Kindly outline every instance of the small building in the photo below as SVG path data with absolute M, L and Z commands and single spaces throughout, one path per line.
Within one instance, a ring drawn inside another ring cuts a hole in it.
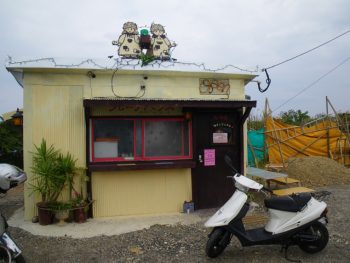
M 245 100 L 245 85 L 256 76 L 248 73 L 218 72 L 204 70 L 196 66 L 167 61 L 142 67 L 131 59 L 110 60 L 102 66 L 103 62 L 88 60 L 74 64 L 49 58 L 17 63 L 12 61 L 6 66 L 24 90 L 24 167 L 30 182 L 32 159 L 31 153 L 34 148 L 34 144 L 39 145 L 42 138 L 64 152 L 68 151 L 77 158 L 79 166 L 87 167 L 87 174 L 90 179 L 86 184 L 88 195 L 94 200 L 92 212 L 92 217 L 170 213 L 182 211 L 184 201 L 193 200 L 196 209 L 215 207 L 221 205 L 231 196 L 235 186 L 225 177 L 231 173 L 224 162 L 224 155 L 228 154 L 234 160 L 234 166 L 243 173 L 246 161 L 246 133 L 244 123 L 252 107 L 256 106 L 256 101 Z M 25 185 L 25 217 L 29 220 L 35 213 L 35 196 L 30 194 L 30 189 Z M 112 60 L 114 65 L 108 65 Z
M 17 110 L 4 113 L 0 115 L 0 119 L 2 119 L 2 121 L 7 121 L 13 118 L 13 115 L 17 113 L 15 112 L 20 112 L 21 114 L 23 113 L 23 109 L 17 109 Z

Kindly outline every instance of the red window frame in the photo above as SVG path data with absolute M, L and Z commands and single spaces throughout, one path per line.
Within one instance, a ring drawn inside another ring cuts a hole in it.
M 90 143 L 91 155 L 90 159 L 92 163 L 103 162 L 120 162 L 149 161 L 172 160 L 181 160 L 192 159 L 192 121 L 188 121 L 184 118 L 180 117 L 172 118 L 155 118 L 137 117 L 133 118 L 113 117 L 96 117 L 91 119 L 91 134 Z M 96 158 L 94 155 L 94 144 L 95 138 L 94 134 L 95 120 L 102 120 L 133 120 L 134 127 L 133 136 L 134 147 L 133 152 L 134 157 L 132 159 L 123 157 L 107 158 Z M 162 121 L 173 121 L 182 122 L 182 155 L 170 156 L 161 156 L 149 157 L 145 156 L 145 122 L 160 122 Z M 142 123 L 141 134 L 141 143 L 142 151 L 141 156 L 136 156 L 138 142 L 137 141 L 136 130 L 137 128 L 136 121 L 139 121 L 140 119 Z M 184 124 L 188 123 L 188 144 L 189 154 L 185 156 L 184 149 L 185 145 L 184 128 Z

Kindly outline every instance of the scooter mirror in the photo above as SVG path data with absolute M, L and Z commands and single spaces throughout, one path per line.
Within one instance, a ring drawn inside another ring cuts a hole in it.
M 228 166 L 236 173 L 238 173 L 236 169 L 234 167 L 232 163 L 232 162 L 231 158 L 227 155 L 225 155 L 224 158 L 225 161 Z

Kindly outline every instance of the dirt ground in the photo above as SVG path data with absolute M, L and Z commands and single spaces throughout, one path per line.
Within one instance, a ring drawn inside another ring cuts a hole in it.
M 324 157 L 314 156 L 310 157 L 296 158 L 292 158 L 288 160 L 287 173 L 289 177 L 300 180 L 301 184 L 306 187 L 320 187 L 329 185 L 342 184 L 350 184 L 350 168 L 347 168 L 341 164 L 331 159 Z
M 189 226 L 180 225 L 172 226 L 156 225 L 148 229 L 115 236 L 101 236 L 92 238 L 76 239 L 65 237 L 49 237 L 35 236 L 19 228 L 8 228 L 11 234 L 22 250 L 28 262 L 42 263 L 67 262 L 82 262 L 86 263 L 93 262 L 236 262 L 289 262 L 284 259 L 279 246 L 263 246 L 242 248 L 235 238 L 218 259 L 210 259 L 205 256 L 205 246 L 209 230 L 204 228 L 202 222 Z M 350 193 L 350 185 L 334 185 L 319 189 L 328 191 L 332 194 L 326 197 L 326 201 L 329 207 L 329 227 L 330 238 L 329 243 L 325 250 L 315 255 L 310 255 L 303 252 L 297 247 L 289 248 L 289 257 L 293 259 L 299 259 L 303 262 L 349 262 L 350 254 L 350 205 L 348 205 Z M 0 208 L 7 218 L 12 215 L 14 211 L 23 205 L 23 198 L 20 190 L 14 189 L 4 197 L 0 199 Z M 203 212 L 203 223 L 209 214 Z

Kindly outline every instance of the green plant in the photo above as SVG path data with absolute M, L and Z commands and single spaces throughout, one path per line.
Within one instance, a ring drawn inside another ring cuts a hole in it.
M 86 168 L 80 167 L 78 169 L 77 167 L 75 174 L 78 178 L 78 185 L 80 189 L 79 191 L 77 190 L 76 190 L 75 186 L 72 180 L 69 184 L 69 188 L 70 196 L 72 202 L 74 206 L 83 206 L 89 202 L 84 194 L 85 191 L 84 191 L 83 187 L 89 179 L 89 177 L 85 175 Z
M 56 201 L 58 202 L 51 202 L 49 206 L 50 210 L 57 211 L 62 211 L 71 210 L 73 206 L 71 202 L 67 202 L 59 201 L 61 202 Z
M 75 207 L 79 207 L 86 206 L 88 203 L 88 201 L 80 194 L 76 192 L 75 193 L 75 198 L 72 199 L 72 205 Z
M 13 125 L 12 120 L 6 120 L 8 121 L 1 122 L 0 125 L 0 163 L 7 163 L 12 164 L 21 168 L 23 168 L 23 136 L 22 127 L 20 127 Z
M 308 122 L 312 119 L 311 118 L 309 115 L 308 111 L 303 112 L 300 110 L 296 110 L 292 109 L 285 112 L 281 112 L 280 115 L 282 122 L 293 125 L 297 125 L 299 126 Z
M 31 168 L 33 173 L 33 183 L 31 183 L 32 191 L 41 194 L 41 198 L 43 202 L 55 202 L 58 198 L 66 185 L 71 189 L 73 184 L 73 179 L 76 173 L 77 169 L 76 165 L 76 161 L 70 153 L 64 155 L 55 149 L 52 145 L 48 147 L 45 140 L 43 139 L 39 147 L 35 145 L 35 151 L 31 154 L 33 154 L 33 164 Z
M 264 128 L 264 119 L 261 115 L 255 114 L 256 115 L 251 115 L 248 117 L 247 124 L 248 130 L 258 130 L 262 128 Z
M 141 67 L 148 65 L 150 63 L 155 59 L 154 56 L 149 55 L 141 53 L 143 54 L 140 55 L 140 59 L 142 63 L 141 62 Z

